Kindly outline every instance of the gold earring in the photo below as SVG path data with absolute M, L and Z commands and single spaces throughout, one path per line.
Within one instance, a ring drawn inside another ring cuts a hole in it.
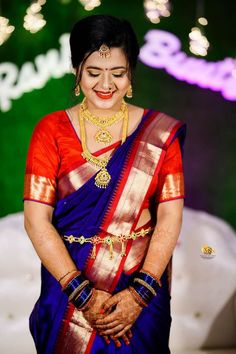
M 132 85 L 130 85 L 126 93 L 126 97 L 128 98 L 132 98 L 133 96 Z
M 75 96 L 79 96 L 80 94 L 80 88 L 79 83 L 75 88 L 74 90 Z

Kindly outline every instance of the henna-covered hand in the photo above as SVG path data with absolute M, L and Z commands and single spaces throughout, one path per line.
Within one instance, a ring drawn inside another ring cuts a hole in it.
M 105 312 L 105 316 L 96 320 L 94 326 L 99 331 L 101 335 L 110 335 L 113 340 L 123 336 L 124 341 L 127 342 L 127 335 L 130 336 L 130 329 L 142 310 L 142 308 L 136 301 L 133 296 L 127 288 L 111 297 L 104 303 L 103 308 Z
M 106 302 L 111 296 L 111 294 L 107 292 L 100 290 L 94 289 L 94 296 L 91 302 L 89 303 L 88 307 L 83 310 L 83 315 L 88 322 L 89 322 L 92 327 L 94 327 L 95 322 L 102 317 L 101 312 L 102 307 L 105 301 Z

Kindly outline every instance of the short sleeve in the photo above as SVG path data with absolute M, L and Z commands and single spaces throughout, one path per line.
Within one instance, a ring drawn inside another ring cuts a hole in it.
M 35 128 L 31 139 L 26 162 L 26 170 L 24 188 L 24 200 L 29 200 L 41 202 L 53 206 L 55 205 L 57 184 L 57 177 L 59 165 L 59 156 L 56 141 L 53 122 L 50 122 L 48 118 L 44 118 L 39 122 Z
M 179 140 L 175 139 L 173 143 L 171 143 L 167 150 L 161 169 L 160 168 L 158 183 L 156 196 L 156 200 L 158 203 L 175 199 L 184 198 L 184 181 L 182 159 L 182 155 L 180 147 Z

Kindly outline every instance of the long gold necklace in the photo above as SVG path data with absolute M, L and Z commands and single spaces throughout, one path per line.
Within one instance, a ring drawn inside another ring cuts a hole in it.
M 111 134 L 106 128 L 109 127 L 124 118 L 125 115 L 127 110 L 127 105 L 125 101 L 123 100 L 119 111 L 117 112 L 112 116 L 102 116 L 100 117 L 93 114 L 88 110 L 86 98 L 85 97 L 80 106 L 84 117 L 87 121 L 100 128 L 96 133 L 94 137 L 96 142 L 99 143 L 103 143 L 107 144 L 111 143 L 112 139 L 113 138 Z
M 110 157 L 103 158 L 99 158 L 93 155 L 88 149 L 86 142 L 86 133 L 84 121 L 85 120 L 83 108 L 82 110 L 80 104 L 79 115 L 79 121 L 81 141 L 83 151 L 82 154 L 83 158 L 87 160 L 90 163 L 100 168 L 100 171 L 96 174 L 95 179 L 95 185 L 100 188 L 106 188 L 111 180 L 111 176 L 107 170 L 107 165 L 109 161 Z M 123 120 L 122 133 L 122 137 L 121 144 L 122 144 L 126 141 L 128 129 L 128 109 L 126 104 L 126 108 Z

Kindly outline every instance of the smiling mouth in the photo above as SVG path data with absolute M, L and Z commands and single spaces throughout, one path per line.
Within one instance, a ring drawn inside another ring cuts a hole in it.
M 95 91 L 96 95 L 100 98 L 105 99 L 109 99 L 113 96 L 114 92 L 113 90 L 113 92 L 107 91 L 109 92 Z

